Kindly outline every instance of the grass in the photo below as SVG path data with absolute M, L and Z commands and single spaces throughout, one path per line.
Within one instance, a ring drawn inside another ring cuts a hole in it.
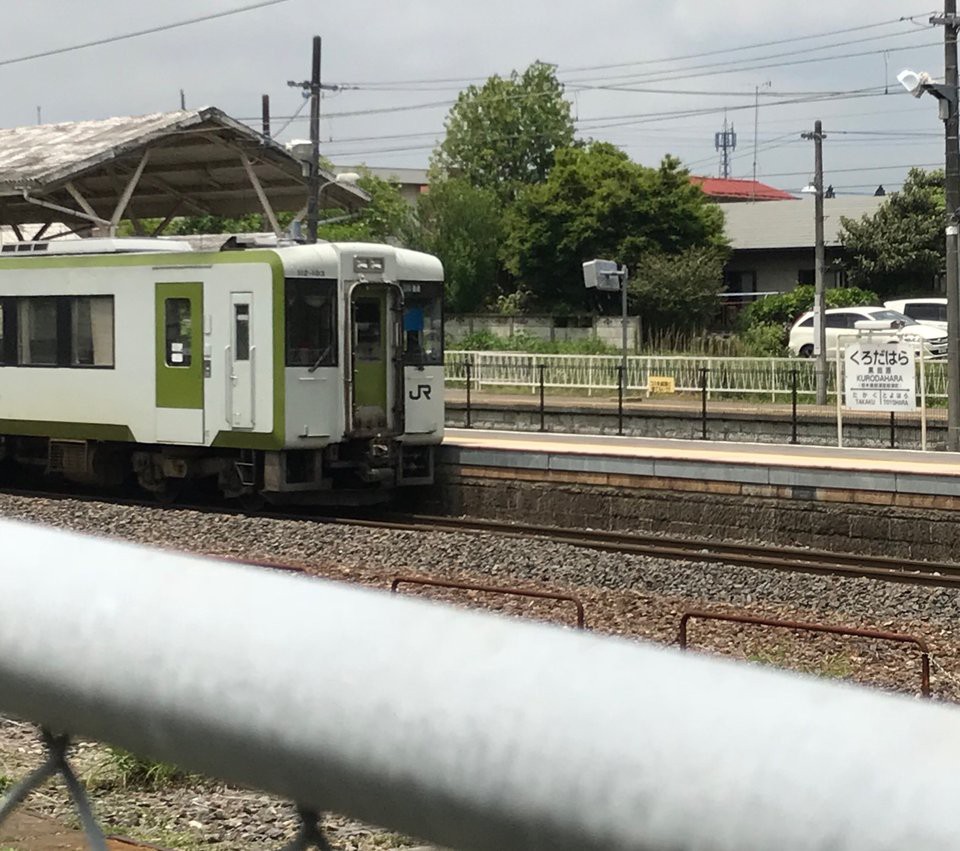
M 844 679 L 850 677 L 853 671 L 848 658 L 840 652 L 826 654 L 816 663 L 798 663 L 789 659 L 787 647 L 779 644 L 774 646 L 754 650 L 747 655 L 747 660 L 753 663 L 775 667 L 785 668 L 830 679 Z
M 142 757 L 120 748 L 108 747 L 106 759 L 88 780 L 94 785 L 102 788 L 137 789 L 159 789 L 185 780 L 190 777 L 189 773 L 175 765 Z

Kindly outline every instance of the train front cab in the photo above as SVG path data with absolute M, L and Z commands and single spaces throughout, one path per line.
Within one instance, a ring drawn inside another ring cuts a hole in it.
M 432 483 L 434 446 L 442 440 L 443 414 L 442 280 L 397 280 L 407 270 L 417 275 L 419 255 L 385 246 L 357 246 L 339 253 L 339 277 L 288 277 L 285 282 L 286 417 L 288 450 L 267 461 L 265 485 L 277 498 L 299 492 L 303 499 L 322 498 L 324 490 L 353 491 L 358 500 L 386 495 L 396 486 Z M 440 264 L 430 257 L 429 270 L 439 279 Z M 398 262 L 397 255 L 407 255 L 407 263 Z

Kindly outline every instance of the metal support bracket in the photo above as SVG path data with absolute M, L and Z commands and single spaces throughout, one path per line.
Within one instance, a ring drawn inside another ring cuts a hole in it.
M 86 837 L 92 851 L 107 851 L 106 839 L 94 817 L 89 800 L 84 790 L 66 757 L 70 742 L 67 734 L 55 735 L 45 728 L 40 731 L 47 751 L 47 758 L 43 765 L 36 769 L 7 792 L 0 803 L 0 824 L 34 791 L 55 775 L 60 774 L 66 784 L 68 792 L 76 807 Z

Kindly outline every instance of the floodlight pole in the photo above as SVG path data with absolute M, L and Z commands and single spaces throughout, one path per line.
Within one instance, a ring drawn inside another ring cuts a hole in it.
M 958 264 L 958 228 L 957 213 L 960 208 L 960 149 L 958 145 L 958 131 L 960 127 L 957 104 L 958 76 L 956 0 L 945 0 L 943 18 L 932 17 L 930 22 L 943 24 L 945 39 L 945 77 L 944 88 L 948 98 L 941 100 L 941 109 L 947 108 L 944 117 L 945 139 L 946 252 L 946 286 L 948 329 L 948 416 L 947 447 L 948 451 L 960 451 L 960 268 Z
M 816 405 L 825 405 L 827 401 L 826 382 L 827 375 L 825 317 L 825 259 L 823 202 L 824 198 L 823 181 L 822 139 L 826 136 L 822 131 L 822 121 L 816 120 L 813 133 L 803 133 L 801 138 L 814 140 L 815 146 L 815 171 L 814 176 L 815 198 L 815 265 L 814 340 L 816 360 L 815 368 L 816 378 Z
M 627 291 L 628 277 L 628 267 L 624 264 L 622 271 L 620 280 L 621 284 L 622 304 L 621 327 L 622 335 L 621 381 L 624 394 L 628 385 L 627 378 L 628 340 L 628 295 Z

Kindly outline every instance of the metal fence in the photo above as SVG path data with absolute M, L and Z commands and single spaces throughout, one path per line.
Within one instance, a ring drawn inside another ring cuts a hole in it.
M 917 408 L 896 413 L 868 411 L 842 412 L 837 403 L 837 363 L 828 361 L 826 405 L 817 405 L 815 363 L 805 358 L 728 358 L 684 356 L 634 356 L 628 359 L 625 379 L 621 383 L 622 360 L 612 356 L 551 355 L 464 351 L 449 353 L 445 372 L 449 402 L 465 402 L 462 424 L 469 428 L 478 424 L 477 408 L 483 428 L 503 427 L 492 412 L 503 409 L 505 396 L 517 399 L 505 421 L 508 428 L 624 434 L 657 437 L 736 440 L 759 442 L 925 449 L 942 445 L 946 416 L 946 364 L 930 360 L 917 365 Z M 928 426 L 941 429 L 928 440 Z M 484 414 L 484 398 L 495 403 Z M 530 401 L 531 395 L 537 410 L 530 414 Z M 643 404 L 653 396 L 657 406 Z M 576 399 L 589 403 L 578 408 Z M 570 416 L 571 404 L 578 413 Z
M 635 355 L 627 358 L 625 393 L 651 394 L 650 377 L 672 378 L 677 393 L 700 393 L 705 370 L 708 377 L 707 397 L 754 398 L 782 401 L 790 396 L 795 380 L 801 396 L 816 394 L 815 362 L 809 359 L 732 357 Z M 479 391 L 502 388 L 538 391 L 542 378 L 549 391 L 571 391 L 588 395 L 616 393 L 619 385 L 620 356 L 602 355 L 562 355 L 477 351 L 449 351 L 446 355 L 446 383 L 453 387 L 465 387 L 468 381 Z M 946 400 L 946 363 L 929 361 L 925 366 L 926 397 L 931 400 Z M 828 366 L 828 394 L 835 398 L 835 373 L 832 362 Z

